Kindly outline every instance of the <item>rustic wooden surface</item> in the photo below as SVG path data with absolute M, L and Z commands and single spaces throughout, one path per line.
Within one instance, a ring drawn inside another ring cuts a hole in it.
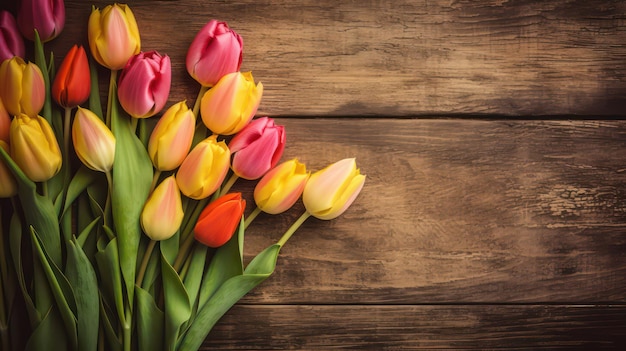
M 626 346 L 626 120 L 626 24 L 626 3 L 622 1 L 555 0 L 365 1 L 300 0 L 296 1 L 137 1 L 128 1 L 139 23 L 144 50 L 157 50 L 172 57 L 174 76 L 170 102 L 195 99 L 197 86 L 184 70 L 184 55 L 196 31 L 211 18 L 225 20 L 244 37 L 244 70 L 250 70 L 266 89 L 258 115 L 270 115 L 286 126 L 288 143 L 284 158 L 299 156 L 314 171 L 339 158 L 355 156 L 368 181 L 356 203 L 341 217 L 332 221 L 309 220 L 281 251 L 276 273 L 233 308 L 212 331 L 202 349 L 379 349 L 599 349 Z M 246 257 L 275 241 L 303 208 L 299 203 L 293 210 L 276 217 L 261 215 L 247 231 Z M 62 37 L 49 44 L 59 59 L 74 42 L 85 43 L 90 2 L 67 0 L 67 24 Z M 254 183 L 241 181 L 234 186 L 249 193 Z M 99 8 L 110 2 L 93 1 Z

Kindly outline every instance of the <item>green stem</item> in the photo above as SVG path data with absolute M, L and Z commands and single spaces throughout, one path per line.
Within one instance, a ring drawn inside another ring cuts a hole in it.
M 66 167 L 69 171 L 69 161 L 70 139 L 70 135 L 71 113 L 71 108 L 67 107 L 65 108 L 64 123 L 64 153 L 66 157 Z M 68 178 L 69 176 L 69 172 L 65 174 L 67 174 Z
M 132 314 L 132 313 L 127 305 L 125 314 L 126 316 L 123 326 L 123 350 L 126 351 L 131 351 L 132 342 L 131 337 Z
M 199 113 L 201 104 L 201 100 L 204 95 L 209 89 L 209 87 L 202 86 L 200 89 L 193 108 L 193 112 L 195 117 L 197 118 Z
M 111 70 L 109 85 L 108 94 L 107 106 L 106 117 L 106 124 L 110 129 L 111 125 L 111 117 L 113 100 L 114 88 L 116 83 L 118 71 L 116 70 Z
M 177 272 L 178 272 L 185 260 L 192 245 L 194 241 L 194 237 L 195 236 L 190 233 L 188 233 L 179 249 L 179 251 L 174 262 L 173 267 Z
M 156 187 L 158 180 L 161 174 L 161 171 L 157 169 L 156 169 L 153 175 L 153 178 L 149 193 L 151 194 Z
M 248 227 L 255 218 L 261 213 L 261 209 L 257 206 L 250 214 L 250 215 L 245 218 L 244 225 L 244 229 L 247 229 Z
M 237 180 L 239 177 L 234 173 L 233 173 L 226 183 L 223 186 L 219 191 L 219 195 L 218 197 L 223 195 L 227 193 L 231 188 Z
M 134 135 L 136 132 L 137 127 L 138 123 L 138 118 L 131 117 L 130 120 L 131 126 L 131 130 Z
M 108 226 L 108 213 L 111 206 L 111 198 L 113 182 L 112 176 L 110 171 L 106 171 L 105 174 L 107 179 L 108 187 L 107 196 L 105 202 L 105 207 L 103 210 L 103 220 L 104 224 Z
M 136 285 L 139 286 L 143 286 L 143 281 L 144 277 L 147 267 L 149 261 L 155 246 L 156 242 L 155 240 L 150 240 L 143 257 L 137 276 L 136 281 Z
M 289 239 L 295 232 L 306 220 L 311 214 L 307 211 L 305 211 L 292 225 L 283 235 L 279 241 L 278 240 L 277 244 L 282 247 Z

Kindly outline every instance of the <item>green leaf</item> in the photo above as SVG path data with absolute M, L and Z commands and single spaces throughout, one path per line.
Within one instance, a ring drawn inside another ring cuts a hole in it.
M 50 259 L 41 243 L 35 230 L 31 226 L 31 236 L 34 247 L 44 272 L 49 284 L 50 289 L 53 295 L 61 317 L 65 327 L 71 349 L 77 350 L 78 340 L 76 326 L 76 318 L 75 313 L 76 309 L 75 298 L 70 285 L 66 278 L 57 266 Z
M 166 240 L 160 241 L 160 248 L 161 252 L 168 262 L 173 265 L 174 262 L 179 251 L 179 247 L 180 229 L 174 235 Z
M 89 109 L 93 112 L 98 116 L 102 118 L 103 116 L 99 88 L 98 73 L 97 66 L 94 61 L 91 57 L 89 60 L 90 74 L 90 79 L 91 83 L 90 94 L 88 102 L 89 106 Z
M 35 63 L 39 68 L 43 74 L 46 97 L 43 108 L 40 114 L 52 125 L 51 114 L 52 107 L 50 89 L 50 77 L 47 64 L 43 46 L 43 43 L 41 42 L 39 34 L 35 31 L 34 39 L 35 47 Z
M 168 262 L 164 256 L 161 256 L 161 267 L 162 271 L 163 287 L 165 310 L 165 344 L 166 350 L 175 350 L 179 334 L 182 324 L 188 320 L 191 314 L 191 307 L 188 294 L 179 276 L 172 266 Z
M 82 192 L 90 185 L 95 181 L 97 175 L 98 174 L 84 166 L 81 166 L 72 179 L 69 184 L 65 198 L 65 202 L 63 210 L 63 215 L 66 212 Z
M 269 277 L 274 271 L 275 265 L 280 249 L 280 245 L 272 245 L 255 257 L 248 267 L 250 271 L 256 273 L 246 273 L 232 277 L 223 283 L 207 302 L 198 312 L 194 321 L 187 331 L 178 349 L 180 351 L 193 351 L 198 350 L 212 328 L 227 311 L 244 296 L 255 287 Z
M 66 335 L 60 316 L 55 306 L 52 306 L 48 312 L 43 316 L 42 320 L 33 331 L 28 340 L 24 351 L 49 351 L 53 345 L 53 348 L 59 350 L 68 350 L 68 347 Z
M 109 351 L 122 351 L 122 343 L 117 333 L 110 320 L 115 317 L 109 315 L 109 311 L 105 306 L 105 304 L 101 297 L 99 305 L 100 307 L 100 316 L 103 333 L 105 338 L 108 343 L 107 347 L 105 349 Z
M 98 281 L 94 270 L 89 260 L 80 246 L 73 240 L 68 242 L 66 277 L 74 290 L 76 302 L 76 315 L 77 319 L 76 323 L 78 339 L 78 350 L 83 351 L 96 350 L 97 348 L 99 321 L 99 302 Z
M 137 286 L 135 288 L 137 303 L 137 313 L 136 317 L 138 342 L 139 350 L 147 350 L 156 351 L 163 350 L 164 342 L 163 338 L 164 332 L 164 313 L 158 307 L 155 302 L 153 297 L 145 290 Z
M 192 306 L 196 302 L 201 284 L 206 262 L 208 248 L 203 245 L 197 245 L 192 252 L 191 262 L 184 279 L 184 285 L 189 295 L 189 299 L 192 303 Z
M 142 233 L 138 219 L 149 194 L 153 173 L 153 167 L 146 150 L 133 131 L 129 120 L 120 115 L 116 98 L 117 88 L 112 89 L 113 99 L 111 117 L 112 131 L 116 138 L 116 149 L 113 170 L 113 182 L 112 197 L 113 219 L 119 243 L 119 260 L 127 292 L 128 298 L 132 305 L 135 282 L 137 255 L 140 240 Z
M 62 253 L 61 250 L 61 238 L 58 220 L 56 214 L 54 207 L 50 198 L 39 195 L 36 190 L 36 186 L 22 171 L 6 152 L 3 148 L 0 148 L 0 159 L 4 159 L 5 163 L 14 174 L 18 187 L 18 194 L 22 207 L 29 210 L 24 211 L 25 221 L 37 231 L 48 254 L 56 265 L 61 266 Z
M 125 320 L 123 297 L 122 279 L 119 267 L 118 244 L 116 238 L 113 238 L 106 246 L 104 250 L 99 250 L 96 254 L 96 260 L 100 274 L 101 280 L 104 283 L 100 285 L 102 289 L 104 302 L 110 306 L 114 306 L 118 314 L 118 317 L 121 322 Z

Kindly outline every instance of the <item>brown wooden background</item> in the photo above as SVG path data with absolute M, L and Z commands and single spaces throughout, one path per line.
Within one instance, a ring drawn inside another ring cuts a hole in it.
M 554 0 L 476 0 L 356 1 L 318 0 L 276 1 L 129 0 L 141 30 L 143 50 L 157 50 L 172 57 L 174 77 L 170 102 L 194 101 L 198 87 L 183 68 L 186 49 L 197 31 L 211 18 L 224 20 L 244 37 L 244 70 L 250 70 L 266 87 L 259 115 L 270 115 L 286 126 L 288 145 L 283 159 L 299 156 L 314 171 L 341 158 L 354 156 L 368 180 L 359 198 L 343 216 L 331 222 L 309 219 L 282 251 L 275 274 L 230 310 L 211 333 L 203 349 L 377 349 L 613 349 L 626 344 L 626 123 L 626 5 L 624 1 Z M 91 4 L 103 7 L 111 2 L 66 0 L 67 24 L 61 38 L 50 43 L 59 60 L 73 43 L 86 43 L 86 26 Z M 247 257 L 276 241 L 303 209 L 300 203 L 291 212 L 275 217 L 261 215 L 247 232 Z M 253 182 L 238 182 L 234 188 L 250 192 Z

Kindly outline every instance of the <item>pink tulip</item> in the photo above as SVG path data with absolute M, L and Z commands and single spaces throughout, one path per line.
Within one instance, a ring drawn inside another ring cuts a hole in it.
M 0 62 L 1 62 L 14 56 L 24 57 L 25 51 L 24 43 L 16 22 L 12 14 L 6 11 L 0 11 Z
M 119 77 L 118 90 L 118 95 L 120 103 L 126 112 L 136 118 L 145 118 L 150 117 L 161 111 L 167 102 L 170 90 L 171 80 L 171 66 L 170 59 L 167 55 L 161 56 L 157 51 L 151 51 L 146 53 L 141 52 L 135 56 L 131 57 Z
M 202 85 L 210 87 L 216 84 L 224 75 L 238 71 L 241 65 L 243 44 L 242 38 L 234 31 L 230 29 L 225 22 L 219 22 L 215 20 L 211 20 L 199 31 L 189 47 L 186 58 L 186 65 L 188 73 L 197 81 Z
M 30 40 L 34 40 L 34 33 L 36 29 L 42 42 L 50 41 L 59 35 L 64 27 L 65 21 L 65 6 L 63 0 L 22 0 L 17 16 L 17 23 L 23 35 Z
M 235 174 L 242 178 L 250 180 L 258 179 L 275 166 L 282 155 L 285 145 L 285 135 L 283 126 L 275 125 L 273 119 L 266 117 L 262 117 L 251 122 L 234 137 L 229 144 L 229 148 L 233 155 L 232 168 Z

